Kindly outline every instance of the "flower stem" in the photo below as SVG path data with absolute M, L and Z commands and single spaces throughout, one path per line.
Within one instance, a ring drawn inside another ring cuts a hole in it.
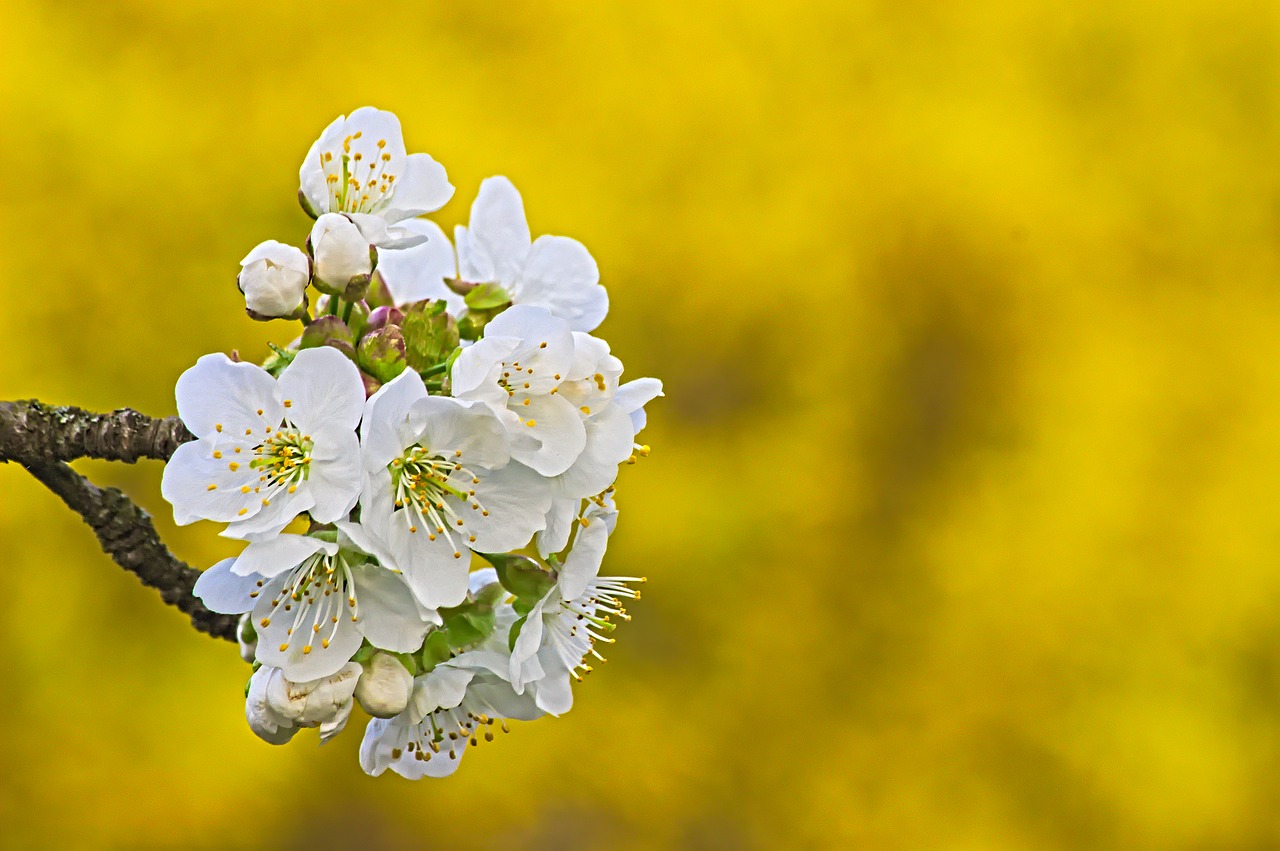
M 421 370 L 419 374 L 424 378 L 431 376 L 440 374 L 446 371 L 448 364 L 445 362 Z
M 345 305 L 342 315 L 342 321 L 345 323 L 349 323 L 355 302 L 348 301 Z
M 328 307 L 328 315 L 337 316 L 339 304 L 340 299 L 336 296 L 330 296 Z

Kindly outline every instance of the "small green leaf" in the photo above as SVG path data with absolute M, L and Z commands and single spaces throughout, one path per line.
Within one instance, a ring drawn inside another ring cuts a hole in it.
M 510 296 L 501 286 L 491 283 L 484 283 L 476 286 L 465 295 L 465 304 L 472 310 L 479 311 L 492 310 L 509 304 L 511 300 Z

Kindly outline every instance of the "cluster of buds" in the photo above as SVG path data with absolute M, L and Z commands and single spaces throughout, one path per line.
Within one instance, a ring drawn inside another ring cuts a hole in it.
M 375 776 L 389 769 L 412 779 L 453 773 L 464 751 L 515 721 L 565 713 L 573 704 L 572 684 L 589 672 L 643 579 L 599 576 L 605 550 L 617 520 L 615 492 L 619 467 L 649 453 L 636 437 L 645 424 L 644 406 L 662 392 L 655 378 L 621 382 L 622 364 L 593 332 L 605 317 L 609 303 L 592 256 L 574 239 L 530 235 L 520 195 L 506 178 L 488 178 L 452 244 L 438 226 L 421 216 L 441 208 L 454 193 L 443 168 L 425 154 L 407 154 L 395 115 L 367 107 L 333 121 L 307 153 L 300 174 L 302 207 L 315 221 L 304 249 L 266 241 L 245 256 L 238 282 L 250 317 L 301 321 L 302 335 L 258 366 L 217 354 L 202 356 L 176 383 L 178 414 L 197 439 L 180 447 L 165 468 L 162 490 L 180 524 L 206 520 L 227 524 L 223 535 L 246 542 L 241 553 L 204 571 L 194 591 L 211 610 L 240 615 L 239 648 L 254 669 L 245 691 L 249 727 L 266 742 L 283 745 L 301 728 L 318 727 L 322 742 L 343 730 L 356 703 L 370 716 L 361 750 L 361 766 Z

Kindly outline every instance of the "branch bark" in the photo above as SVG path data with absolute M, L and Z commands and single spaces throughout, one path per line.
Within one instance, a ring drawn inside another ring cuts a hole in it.
M 177 417 L 152 418 L 128 408 L 101 415 L 71 406 L 49 406 L 33 400 L 0 403 L 0 462 L 15 461 L 27 469 L 33 476 L 62 499 L 92 529 L 104 551 L 120 566 L 137 576 L 146 585 L 158 590 L 163 601 L 188 615 L 197 631 L 235 642 L 238 617 L 210 612 L 191 592 L 200 572 L 175 557 L 162 543 L 148 514 L 116 488 L 98 488 L 64 462 L 85 457 L 134 463 L 140 458 L 167 460 L 180 444 L 194 439 Z
M 177 417 L 152 418 L 126 407 L 103 415 L 71 406 L 49 406 L 34 400 L 12 402 L 0 402 L 0 461 L 45 461 L 68 461 L 85 457 L 133 463 L 140 458 L 167 460 L 180 444 L 194 439 Z
M 145 585 L 159 590 L 162 600 L 188 615 L 196 629 L 215 637 L 235 641 L 238 617 L 211 612 L 191 593 L 200 572 L 176 558 L 160 540 L 148 514 L 116 488 L 100 489 L 61 461 L 27 461 L 22 464 L 34 477 L 59 496 L 68 507 L 77 512 L 96 535 L 103 549 L 117 564 L 136 575 Z

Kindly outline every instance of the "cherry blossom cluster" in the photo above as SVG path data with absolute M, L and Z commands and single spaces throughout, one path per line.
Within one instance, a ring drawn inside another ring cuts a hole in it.
M 608 300 L 592 256 L 578 241 L 558 236 L 531 238 L 520 195 L 505 177 L 487 179 L 452 245 L 438 225 L 419 216 L 439 210 L 454 194 L 443 168 L 426 154 L 407 154 L 396 116 L 367 106 L 334 121 L 311 147 L 301 167 L 299 199 L 315 222 L 303 249 L 271 240 L 248 252 L 237 280 L 250 317 L 301 321 L 302 334 L 259 366 L 217 353 L 201 357 L 176 383 L 177 412 L 196 439 L 180 447 L 165 468 L 162 489 L 179 525 L 204 520 L 225 524 L 224 536 L 245 542 L 242 552 L 204 571 L 194 591 L 213 611 L 240 615 L 241 653 L 254 667 L 246 689 L 246 717 L 253 732 L 269 743 L 284 744 L 302 727 L 318 727 L 321 742 L 343 730 L 356 703 L 370 716 L 359 756 L 365 772 L 417 778 L 452 774 L 466 748 L 508 729 L 507 721 L 563 714 L 573 706 L 573 689 L 611 635 L 641 579 L 599 575 L 617 513 L 613 492 L 620 467 L 649 453 L 637 440 L 648 402 L 662 393 L 655 378 L 621 382 L 623 364 L 593 332 L 607 314 Z

